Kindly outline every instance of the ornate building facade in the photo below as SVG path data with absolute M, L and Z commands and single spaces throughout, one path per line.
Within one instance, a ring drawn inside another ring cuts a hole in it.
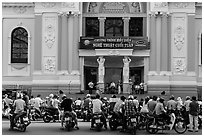
M 100 89 L 105 91 L 109 83 L 114 82 L 116 83 L 121 82 L 123 93 L 129 93 L 129 87 L 130 83 L 137 84 L 144 81 L 147 86 L 147 90 L 149 94 L 157 94 L 165 90 L 168 94 L 181 95 L 200 95 L 202 90 L 202 3 L 194 2 L 45 2 L 23 3 L 5 3 L 2 3 L 2 22 L 3 28 L 2 39 L 3 43 L 2 48 L 2 85 L 4 89 L 15 89 L 20 87 L 24 89 L 30 89 L 34 95 L 40 93 L 45 95 L 60 90 L 67 92 L 78 92 L 88 89 L 88 82 L 92 81 L 99 86 Z

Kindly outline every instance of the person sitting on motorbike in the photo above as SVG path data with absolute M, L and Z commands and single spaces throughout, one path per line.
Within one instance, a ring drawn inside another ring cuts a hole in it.
M 93 114 L 98 113 L 102 115 L 102 120 L 104 124 L 105 129 L 107 129 L 107 125 L 105 115 L 102 110 L 102 106 L 103 104 L 101 100 L 100 99 L 100 95 L 98 94 L 96 94 L 96 99 L 95 99 L 92 101 L 93 111 L 92 110 Z M 94 120 L 92 117 L 91 124 L 91 129 L 95 128 L 94 127 Z
M 75 104 L 75 108 L 77 109 L 81 109 L 81 105 L 82 103 L 81 98 L 79 98 L 74 102 Z
M 128 100 L 126 100 L 123 106 L 121 107 L 123 107 L 123 111 L 122 111 L 124 115 L 123 118 L 123 124 L 121 132 L 124 132 L 127 128 L 127 118 L 132 115 L 135 115 L 137 111 L 136 108 L 136 107 L 133 101 L 134 98 L 133 95 L 130 95 L 128 98 Z
M 78 129 L 79 129 L 78 124 L 77 116 L 75 112 L 74 112 L 72 107 L 73 101 L 69 98 L 66 97 L 66 95 L 62 97 L 61 108 L 61 109 L 65 110 L 64 111 L 61 118 L 61 129 L 64 129 L 63 122 L 64 124 L 64 117 L 66 112 L 71 112 L 74 120 L 75 122 L 75 126 L 76 124 L 75 128 Z
M 13 116 L 11 118 L 10 129 L 12 130 L 13 129 L 13 125 L 17 122 L 17 119 L 21 116 L 22 112 L 24 112 L 26 105 L 25 101 L 23 100 L 21 96 L 17 96 L 17 98 L 14 102 L 13 104 L 13 108 L 15 109 Z
M 92 101 L 91 98 L 90 94 L 88 94 L 87 93 L 86 98 L 84 101 L 83 105 L 83 109 L 84 109 L 87 110 L 85 109 L 89 110 L 91 105 L 90 105 Z
M 165 109 L 164 108 L 164 104 L 163 106 L 164 99 L 163 98 L 159 98 L 157 105 L 156 103 L 155 112 L 157 117 L 160 117 L 164 119 L 168 125 L 172 123 L 171 122 L 170 119 L 171 119 L 169 115 L 167 114 Z
M 41 116 L 41 112 L 40 108 L 42 103 L 41 95 L 39 93 L 36 98 L 34 100 L 34 107 L 39 116 Z
M 177 103 L 174 99 L 174 96 L 173 95 L 171 96 L 169 101 L 167 101 L 167 111 L 169 112 L 173 112 L 174 114 L 176 109 Z
M 124 106 L 125 98 L 126 100 L 125 96 L 121 96 L 120 98 L 121 99 L 117 101 L 113 109 L 113 110 L 115 113 L 117 117 L 117 118 L 121 118 L 122 120 L 122 112 L 121 108 L 123 104 Z

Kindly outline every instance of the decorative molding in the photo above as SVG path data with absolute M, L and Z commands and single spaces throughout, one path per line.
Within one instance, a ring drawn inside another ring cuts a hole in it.
M 131 6 L 132 5 L 133 8 L 134 6 L 134 12 L 139 13 L 137 12 L 142 12 L 142 8 L 140 2 L 132 2 Z
M 46 18 L 45 21 L 45 25 L 46 23 L 45 28 L 45 33 L 44 37 L 45 43 L 48 48 L 52 48 L 53 44 L 54 45 L 56 37 L 55 36 L 55 26 L 53 24 L 55 20 L 56 19 L 50 18 Z
M 46 8 L 52 8 L 56 6 L 56 2 L 42 2 L 41 5 Z
M 109 50 L 109 55 L 116 56 L 120 55 L 120 52 L 117 50 Z
M 97 2 L 90 2 L 89 6 L 88 7 L 88 12 L 92 13 L 96 13 L 95 9 L 98 5 L 97 6 Z
M 13 63 L 12 62 L 11 67 L 16 69 L 19 70 L 26 68 L 28 65 L 29 64 L 19 63 Z
M 150 5 L 150 12 L 159 12 L 163 13 L 164 12 L 168 12 L 168 2 L 151 2 Z
M 186 62 L 185 58 L 174 58 L 173 62 L 175 63 L 173 63 L 174 67 L 174 68 L 173 72 L 174 70 L 174 74 L 184 74 L 186 71 L 186 63 L 184 62 Z
M 48 57 L 44 57 L 44 72 L 51 72 L 51 73 L 55 72 L 56 68 L 56 64 L 55 57 L 49 56 L 51 57 L 46 56 Z
M 100 7 L 99 12 L 100 13 L 127 13 L 131 12 L 129 10 L 128 4 L 125 2 L 103 2 Z
M 175 28 L 174 37 L 174 43 L 177 49 L 177 50 L 181 50 L 184 45 L 185 39 L 184 28 L 180 25 L 179 25 Z
M 13 11 L 18 14 L 23 14 L 27 11 L 27 7 L 20 6 L 18 7 L 13 7 Z
M 188 2 L 174 2 L 175 7 L 180 8 L 185 8 L 189 6 L 191 4 Z

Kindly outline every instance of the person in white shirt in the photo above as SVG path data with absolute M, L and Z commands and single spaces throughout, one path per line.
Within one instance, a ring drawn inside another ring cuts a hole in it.
M 33 105 L 35 109 L 36 109 L 38 114 L 41 116 L 41 110 L 40 112 L 41 103 L 43 102 L 41 98 L 41 95 L 39 93 L 36 98 L 34 100 L 34 104 Z
M 102 111 L 102 107 L 103 103 L 100 99 L 100 95 L 97 94 L 96 97 L 97 98 L 92 101 L 93 109 L 92 111 L 94 115 L 96 113 L 102 114 L 102 118 L 104 125 L 105 129 L 107 129 L 107 125 L 105 116 L 103 112 Z M 92 118 L 91 123 L 91 129 L 93 129 L 94 125 L 94 121 Z
M 92 94 L 93 86 L 94 88 L 94 84 L 91 80 L 88 84 L 89 88 L 89 94 Z

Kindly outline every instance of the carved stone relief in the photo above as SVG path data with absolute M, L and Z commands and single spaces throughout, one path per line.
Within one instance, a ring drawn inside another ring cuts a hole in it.
M 45 34 L 44 39 L 45 37 L 45 43 L 48 48 L 51 48 L 53 45 L 55 41 L 55 27 L 53 25 L 53 19 L 50 18 L 49 20 L 48 17 L 45 21 L 45 25 L 46 23 L 45 28 Z
M 174 73 L 177 74 L 184 74 L 186 70 L 186 67 L 185 58 L 174 58 Z
M 15 13 L 19 14 L 23 14 L 28 10 L 26 9 L 28 8 L 24 7 L 20 6 L 22 7 L 14 7 L 13 10 Z
M 176 45 L 177 50 L 181 50 L 184 45 L 185 40 L 184 33 L 184 28 L 181 26 L 177 26 L 175 29 L 174 41 L 175 47 Z
M 57 4 L 54 2 L 42 2 L 41 5 L 46 8 L 52 8 Z
M 184 8 L 188 7 L 190 3 L 188 2 L 174 2 L 175 7 L 180 8 Z
M 102 8 L 102 13 L 127 13 L 127 11 L 126 7 L 127 9 L 126 5 L 121 2 L 108 2 L 104 4 Z
M 63 9 L 64 7 L 69 8 L 75 8 L 75 2 L 63 2 L 62 5 Z
M 55 63 L 56 65 L 55 58 L 56 57 L 44 57 L 44 71 L 47 72 L 55 72 L 55 67 L 56 69 Z
M 132 8 L 133 6 L 135 10 L 133 11 L 137 12 L 141 12 L 141 10 L 140 3 L 138 2 L 132 2 Z
M 88 12 L 93 13 L 95 13 L 95 8 L 97 7 L 97 3 L 95 2 L 90 2 Z

